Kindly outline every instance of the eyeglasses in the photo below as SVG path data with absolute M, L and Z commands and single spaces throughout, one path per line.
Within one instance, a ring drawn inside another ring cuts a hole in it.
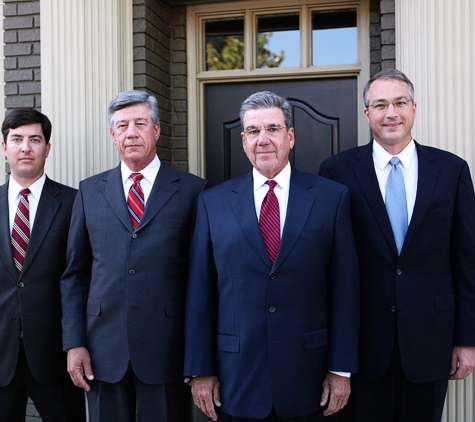
M 248 138 L 251 139 L 255 139 L 259 137 L 262 130 L 265 130 L 266 134 L 269 138 L 274 138 L 279 136 L 282 132 L 286 128 L 279 125 L 272 125 L 262 128 L 250 128 L 243 131 Z
M 408 106 L 410 102 L 412 102 L 413 101 L 405 97 L 402 97 L 390 102 L 383 100 L 374 102 L 373 104 L 366 106 L 369 107 L 373 107 L 376 111 L 380 112 L 385 111 L 388 109 L 390 104 L 392 104 L 394 108 L 399 109 L 403 109 Z

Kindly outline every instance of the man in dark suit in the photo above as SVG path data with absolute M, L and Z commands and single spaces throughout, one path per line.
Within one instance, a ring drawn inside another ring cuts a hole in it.
M 0 422 L 24 422 L 28 395 L 32 399 L 43 421 L 47 422 L 72 421 L 85 421 L 85 408 L 84 393 L 74 387 L 66 371 L 66 358 L 61 345 L 61 323 L 60 278 L 66 266 L 66 247 L 72 207 L 77 190 L 52 181 L 44 172 L 44 166 L 50 150 L 51 123 L 45 115 L 31 108 L 13 110 L 5 119 L 2 126 L 3 139 L 2 146 L 11 170 L 10 181 L 0 187 L 0 229 L 3 233 L 0 244 Z
M 63 344 L 68 353 L 68 370 L 75 384 L 88 392 L 89 415 L 92 422 L 121 421 L 134 421 L 136 400 L 141 422 L 154 421 L 182 422 L 189 419 L 189 392 L 182 378 L 184 347 L 184 311 L 188 265 L 188 253 L 196 201 L 207 182 L 191 174 L 170 168 L 159 160 L 156 153 L 156 142 L 160 134 L 159 112 L 156 98 L 142 91 L 126 91 L 116 96 L 109 105 L 110 134 L 123 160 L 118 167 L 82 181 L 73 209 L 67 257 L 68 266 L 61 281 L 63 305 Z
M 411 131 L 416 113 L 413 85 L 401 71 L 391 69 L 377 73 L 364 88 L 365 114 L 375 139 L 367 145 L 343 152 L 323 162 L 319 174 L 349 186 L 351 195 L 352 220 L 361 274 L 361 326 L 358 375 L 352 378 L 352 399 L 354 406 L 348 406 L 350 421 L 407 422 L 440 421 L 449 377 L 454 380 L 466 378 L 472 371 L 475 361 L 475 199 L 468 164 L 453 154 L 417 144 L 412 138 Z
M 190 382 L 195 402 L 206 415 L 218 421 L 278 421 L 311 422 L 334 419 L 332 415 L 345 405 L 349 394 L 349 375 L 357 369 L 357 342 L 359 321 L 358 276 L 357 260 L 350 222 L 350 207 L 347 188 L 318 176 L 300 172 L 289 165 L 289 154 L 295 143 L 290 102 L 273 93 L 264 91 L 251 95 L 241 106 L 242 139 L 244 151 L 254 167 L 252 172 L 224 183 L 203 193 L 198 200 L 197 217 L 190 257 L 190 270 L 186 310 L 185 375 L 193 377 Z

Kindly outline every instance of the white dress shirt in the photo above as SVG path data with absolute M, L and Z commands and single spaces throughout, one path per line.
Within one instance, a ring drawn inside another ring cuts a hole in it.
M 43 173 L 43 175 L 29 187 L 31 192 L 28 196 L 29 208 L 30 236 L 32 232 L 38 206 L 38 205 L 45 182 L 46 178 L 46 174 Z M 10 174 L 8 189 L 9 216 L 10 230 L 10 235 L 12 232 L 14 220 L 20 199 L 20 191 L 24 189 Z
M 143 169 L 139 173 L 141 173 L 143 177 L 140 181 L 140 185 L 144 194 L 145 205 L 150 195 L 154 182 L 160 169 L 161 163 L 157 155 L 156 155 L 153 161 Z M 123 184 L 125 199 L 127 200 L 130 188 L 132 186 L 133 182 L 132 178 L 130 177 L 132 173 L 137 173 L 129 169 L 127 165 L 122 161 L 121 164 L 121 172 Z
M 400 160 L 399 166 L 402 172 L 405 186 L 408 216 L 408 224 L 410 223 L 416 199 L 418 176 L 418 163 L 416 146 L 412 138 L 410 142 L 397 156 Z M 373 157 L 376 174 L 383 200 L 385 201 L 386 187 L 387 180 L 391 169 L 389 162 L 394 156 L 390 154 L 377 142 L 373 140 Z

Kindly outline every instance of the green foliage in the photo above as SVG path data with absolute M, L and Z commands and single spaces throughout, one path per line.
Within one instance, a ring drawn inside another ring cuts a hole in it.
M 244 69 L 244 40 L 242 36 L 219 36 L 217 37 L 208 37 L 206 47 L 206 70 L 221 70 Z M 273 53 L 265 47 L 273 33 L 259 33 L 257 42 L 258 48 L 257 68 L 274 68 L 279 67 L 284 58 L 284 52 L 282 49 L 280 55 Z

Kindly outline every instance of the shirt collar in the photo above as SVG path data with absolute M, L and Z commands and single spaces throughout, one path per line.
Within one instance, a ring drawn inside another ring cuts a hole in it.
M 390 160 L 393 156 L 389 153 L 377 142 L 373 139 L 373 157 L 375 166 L 381 170 L 385 168 L 388 164 Z M 397 156 L 400 160 L 402 165 L 408 170 L 412 164 L 415 154 L 416 147 L 413 138 L 410 142 Z
M 28 187 L 31 193 L 38 202 L 42 192 L 42 190 L 46 180 L 46 175 L 44 172 L 43 175 L 31 185 Z M 9 188 L 9 199 L 13 202 L 18 196 L 20 192 L 24 187 L 17 182 L 11 174 L 10 176 L 8 190 Z
M 160 168 L 161 164 L 157 154 L 154 159 L 143 169 L 140 172 L 144 178 L 153 184 Z M 121 160 L 121 170 L 122 180 L 123 184 L 128 180 L 132 173 L 138 173 L 129 169 L 127 165 Z
M 287 191 L 289 191 L 291 171 L 291 167 L 289 161 L 284 168 L 272 179 L 282 188 Z M 260 173 L 253 167 L 253 172 L 254 190 L 256 190 L 263 186 L 267 180 L 270 180 Z

